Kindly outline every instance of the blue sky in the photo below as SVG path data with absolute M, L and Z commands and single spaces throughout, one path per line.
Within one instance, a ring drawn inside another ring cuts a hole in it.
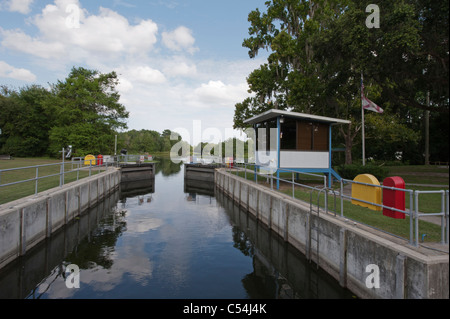
M 208 0 L 132 0 L 53 0 L 49 1 L 33 0 L 0 0 L 0 84 L 15 88 L 36 84 L 44 86 L 65 79 L 73 66 L 80 66 L 105 72 L 115 71 L 119 74 L 121 101 L 131 113 L 128 122 L 129 129 L 149 129 L 161 132 L 165 129 L 176 130 L 181 127 L 190 134 L 186 139 L 193 139 L 193 123 L 201 123 L 201 132 L 211 127 L 225 138 L 225 132 L 233 126 L 234 105 L 249 96 L 246 78 L 250 72 L 266 61 L 264 54 L 251 60 L 241 42 L 248 36 L 248 13 L 257 8 L 264 11 L 264 0 L 228 0 L 224 1 Z

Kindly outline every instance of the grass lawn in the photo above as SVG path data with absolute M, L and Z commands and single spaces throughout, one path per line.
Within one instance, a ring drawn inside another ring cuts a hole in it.
M 406 184 L 413 184 L 446 185 L 448 190 L 449 180 L 449 169 L 444 166 L 432 166 L 419 165 L 415 166 L 392 166 L 388 167 L 390 176 L 399 176 L 403 178 Z
M 425 191 L 430 191 L 449 190 L 449 169 L 443 166 L 432 166 L 418 165 L 416 166 L 396 166 L 388 167 L 391 176 L 398 176 L 402 177 L 406 184 L 406 189 Z M 419 211 L 425 213 L 432 213 L 441 212 L 441 194 L 419 194 Z M 409 209 L 409 196 L 406 196 L 406 208 Z
M 20 181 L 31 179 L 35 179 L 36 175 L 40 177 L 55 175 L 38 180 L 37 189 L 40 192 L 56 187 L 60 186 L 60 165 L 53 165 L 51 166 L 39 167 L 36 172 L 36 168 L 30 168 L 12 171 L 0 172 L 0 185 Z M 18 184 L 2 187 L 0 187 L 0 204 L 2 204 L 35 194 L 36 182 L 33 180 Z M 0 170 L 22 167 L 27 167 L 39 165 L 54 164 L 60 163 L 62 161 L 48 158 L 16 158 L 12 160 L 0 160 Z M 64 185 L 77 180 L 89 176 L 89 169 L 67 173 L 70 171 L 77 168 L 77 165 L 74 165 L 70 162 L 66 162 L 64 166 Z M 91 171 L 92 175 L 97 174 L 99 171 L 93 167 Z
M 374 211 L 357 205 L 353 205 L 349 200 L 344 200 L 344 215 L 345 217 L 382 230 L 406 239 L 408 240 L 410 236 L 410 223 L 408 214 L 404 219 L 395 219 L 384 216 L 381 211 Z M 407 184 L 447 185 L 447 187 L 411 186 L 407 185 L 405 189 L 420 190 L 448 190 L 448 169 L 434 166 L 401 166 L 397 167 L 389 167 L 390 172 L 390 176 L 399 176 L 403 178 Z M 441 212 L 441 194 L 419 194 L 419 211 L 423 213 L 437 213 Z M 426 235 L 424 242 L 440 242 L 441 238 L 441 227 L 423 220 L 419 220 L 419 236 Z M 306 188 L 295 186 L 295 197 L 309 203 L 311 196 L 311 190 Z M 306 179 L 295 181 L 301 184 L 323 187 L 323 183 L 320 178 L 313 180 L 307 176 Z M 313 191 L 312 196 L 314 206 L 319 201 L 321 207 L 324 207 L 324 196 L 323 192 L 319 196 L 317 191 Z M 292 197 L 292 184 L 286 184 L 280 186 L 280 191 Z M 330 195 L 328 198 L 328 207 L 329 211 L 334 211 L 334 196 Z M 258 183 L 270 187 L 266 177 L 258 176 Z M 340 216 L 341 208 L 341 204 L 340 199 L 337 195 L 336 202 L 336 213 Z M 405 205 L 407 211 L 409 208 L 409 194 L 405 193 Z M 246 172 L 247 179 L 254 181 L 254 174 L 250 172 Z M 290 181 L 293 174 L 287 173 L 282 177 Z M 239 171 L 239 176 L 244 177 L 245 173 Z M 339 191 L 340 184 L 336 183 L 335 186 Z M 274 188 L 276 187 L 274 179 Z

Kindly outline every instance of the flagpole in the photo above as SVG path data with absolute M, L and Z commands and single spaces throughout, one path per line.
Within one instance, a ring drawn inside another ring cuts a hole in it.
M 363 73 L 361 70 L 361 101 L 362 119 L 362 161 L 364 167 L 365 165 L 365 120 L 364 116 L 363 97 Z

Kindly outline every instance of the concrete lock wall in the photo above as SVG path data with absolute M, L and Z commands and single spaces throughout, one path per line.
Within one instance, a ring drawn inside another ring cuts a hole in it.
M 105 172 L 43 192 L 8 203 L 0 205 L 0 269 L 16 258 L 23 255 L 38 243 L 47 238 L 54 232 L 96 204 L 111 192 L 119 187 L 121 175 L 119 169 L 111 168 Z
M 208 182 L 214 182 L 214 169 L 215 167 L 210 165 L 192 164 L 185 164 L 184 167 L 184 176 L 186 180 L 194 180 Z
M 144 180 L 148 180 L 155 177 L 155 163 L 139 163 L 135 164 L 121 164 L 121 182 L 134 182 Z
M 288 196 L 271 190 L 228 173 L 222 169 L 217 169 L 215 175 L 216 186 L 239 205 L 247 210 L 282 238 L 331 275 L 343 286 L 362 298 L 404 299 L 449 298 L 449 255 L 425 255 L 409 246 L 396 243 L 347 221 L 339 216 L 335 217 L 324 213 L 317 214 L 317 207 L 313 207 L 313 212 L 310 211 L 309 203 L 303 203 Z

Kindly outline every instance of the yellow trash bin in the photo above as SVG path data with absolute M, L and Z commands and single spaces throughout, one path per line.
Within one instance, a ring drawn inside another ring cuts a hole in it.
M 84 160 L 84 165 L 88 166 L 91 165 L 93 166 L 96 165 L 96 159 L 94 155 L 87 155 Z
M 383 209 L 381 207 L 359 201 L 358 199 L 362 200 L 376 204 L 381 205 L 382 199 L 381 197 L 382 191 L 381 187 L 367 185 L 363 185 L 354 183 L 352 185 L 352 204 L 357 205 L 371 209 L 371 210 L 380 211 Z M 376 185 L 380 186 L 380 184 L 376 177 L 370 174 L 362 174 L 355 177 L 354 181 L 362 183 Z

